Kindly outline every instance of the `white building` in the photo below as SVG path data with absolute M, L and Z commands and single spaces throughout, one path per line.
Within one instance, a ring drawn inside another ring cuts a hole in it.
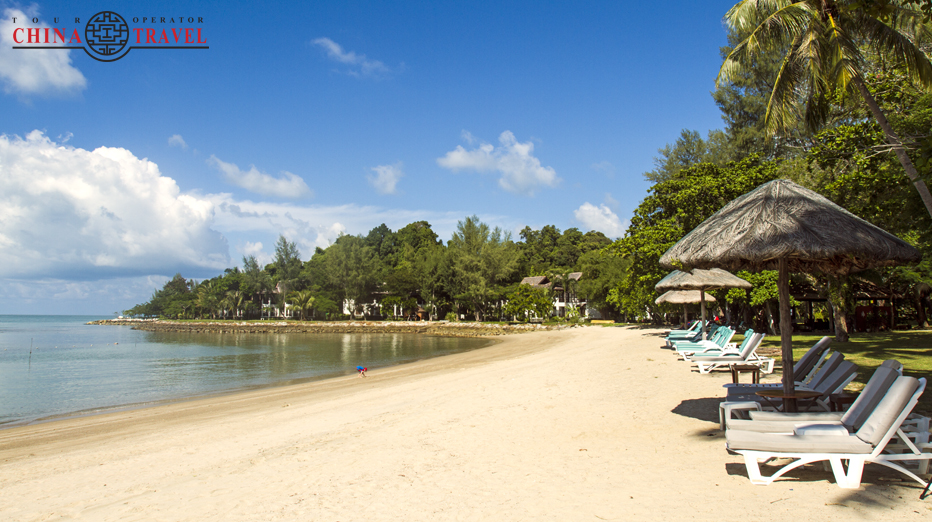
M 544 289 L 552 292 L 553 298 L 553 306 L 557 316 L 565 317 L 567 306 L 578 309 L 581 317 L 588 317 L 588 311 L 586 305 L 586 301 L 581 299 L 578 293 L 578 285 L 574 284 L 570 284 L 568 290 L 564 293 L 563 284 L 560 280 L 552 281 L 546 276 L 531 276 L 522 279 L 521 284 L 527 284 L 534 288 Z M 578 282 L 582 276 L 582 272 L 567 273 L 567 277 L 572 280 Z

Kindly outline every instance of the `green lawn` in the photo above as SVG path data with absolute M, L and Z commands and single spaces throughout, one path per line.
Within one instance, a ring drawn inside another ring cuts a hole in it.
M 856 391 L 862 388 L 877 367 L 886 359 L 896 359 L 904 365 L 904 374 L 919 378 L 924 377 L 930 382 L 920 399 L 915 411 L 925 415 L 932 415 L 932 367 L 932 330 L 916 330 L 853 334 L 849 342 L 845 343 L 833 342 L 830 347 L 833 351 L 839 351 L 845 355 L 845 359 L 853 362 L 859 366 L 858 376 L 848 387 L 848 391 Z M 811 335 L 793 334 L 794 360 L 798 360 L 806 351 L 823 336 Z M 762 349 L 777 350 L 777 357 L 779 365 L 780 336 L 767 336 L 762 343 Z

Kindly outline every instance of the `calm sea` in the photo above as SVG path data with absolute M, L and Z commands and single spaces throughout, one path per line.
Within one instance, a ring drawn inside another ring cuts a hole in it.
M 478 348 L 489 345 L 488 340 L 423 336 L 414 334 L 201 334 L 135 331 L 129 326 L 107 326 L 85 325 L 88 321 L 109 318 L 98 316 L 40 316 L 0 315 L 0 428 L 58 417 L 98 413 L 115 409 L 149 405 L 192 397 L 313 380 L 355 373 L 357 364 L 374 369 Z

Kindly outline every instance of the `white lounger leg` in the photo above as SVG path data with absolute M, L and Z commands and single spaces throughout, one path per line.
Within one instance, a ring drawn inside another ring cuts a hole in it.
M 763 461 L 768 461 L 774 456 L 768 452 L 742 451 L 748 476 L 752 483 L 756 485 L 770 485 L 772 482 L 786 473 L 802 466 L 831 458 L 827 455 L 823 454 L 814 456 L 797 454 L 780 456 L 783 458 L 790 458 L 795 460 L 784 466 L 768 477 L 762 476 L 759 463 Z M 860 480 L 860 474 L 858 474 L 858 480 Z
M 856 489 L 860 487 L 861 478 L 865 462 L 863 458 L 852 458 L 848 459 L 848 468 L 846 473 L 841 458 L 834 457 L 829 459 L 831 463 L 832 469 L 838 486 L 844 489 Z
M 752 484 L 759 485 L 768 485 L 772 482 L 773 478 L 764 478 L 761 474 L 757 456 L 751 453 L 744 454 L 745 463 L 748 476 Z

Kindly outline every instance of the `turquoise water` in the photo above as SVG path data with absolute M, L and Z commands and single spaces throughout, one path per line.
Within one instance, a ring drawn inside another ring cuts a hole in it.
M 98 316 L 30 316 L 0 315 L 0 428 L 57 417 L 98 413 L 114 409 L 148 405 L 192 397 L 313 380 L 355 373 L 358 364 L 371 370 L 427 358 L 470 350 L 489 345 L 488 340 L 423 336 L 414 334 L 228 334 L 148 332 L 132 330 L 130 326 L 84 325 L 88 321 L 110 318 Z

